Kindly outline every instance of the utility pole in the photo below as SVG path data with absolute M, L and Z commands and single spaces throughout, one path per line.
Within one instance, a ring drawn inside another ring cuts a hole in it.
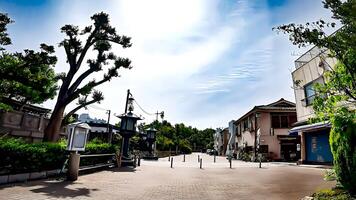
M 130 89 L 127 90 L 127 95 L 125 107 L 125 113 L 127 113 L 128 105 L 129 98 L 130 94 Z
M 113 129 L 110 129 L 110 120 L 111 110 L 107 110 L 108 117 L 107 124 L 107 129 L 108 137 L 108 141 L 111 145 L 112 139 L 112 131 L 111 130 Z
M 158 111 L 155 113 L 157 122 L 158 120 L 158 116 L 160 115 L 163 120 L 164 115 L 164 111 L 158 112 Z

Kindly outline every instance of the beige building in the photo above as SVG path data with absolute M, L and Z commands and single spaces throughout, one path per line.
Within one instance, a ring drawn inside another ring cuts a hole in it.
M 248 152 L 254 155 L 256 151 L 257 141 L 257 131 L 259 128 L 261 133 L 260 140 L 260 151 L 270 160 L 298 160 L 301 154 L 297 151 L 297 147 L 300 143 L 300 137 L 297 135 L 290 136 L 288 132 L 294 123 L 297 121 L 295 104 L 282 98 L 276 102 L 266 105 L 262 105 L 256 106 L 240 118 L 235 121 L 236 129 L 236 141 L 239 154 L 242 152 Z
M 315 116 L 313 111 L 312 104 L 316 94 L 313 87 L 314 87 L 315 83 L 319 83 L 323 84 L 325 80 L 323 75 L 326 70 L 330 70 L 336 63 L 336 59 L 330 58 L 328 56 L 328 51 L 325 49 L 321 49 L 317 47 L 314 47 L 300 57 L 295 62 L 295 71 L 292 72 L 292 76 L 294 85 L 294 90 L 296 103 L 297 119 L 297 123 L 293 125 L 295 126 L 290 132 L 290 134 L 298 134 L 301 138 L 301 163 L 331 163 L 333 159 L 330 150 L 328 139 L 329 138 L 330 126 L 328 122 L 308 124 L 309 119 Z

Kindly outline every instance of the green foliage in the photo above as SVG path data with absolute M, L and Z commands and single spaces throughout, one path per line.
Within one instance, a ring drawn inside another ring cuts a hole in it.
M 132 69 L 131 62 L 128 58 L 116 56 L 111 46 L 115 44 L 123 48 L 131 47 L 131 38 L 117 33 L 117 29 L 111 26 L 108 14 L 101 12 L 91 16 L 92 24 L 81 29 L 77 26 L 73 25 L 65 25 L 61 28 L 61 32 L 65 34 L 65 38 L 60 42 L 59 46 L 64 48 L 66 54 L 67 62 L 69 66 L 67 73 L 61 75 L 62 84 L 59 90 L 58 97 L 55 107 L 51 116 L 50 121 L 45 131 L 45 135 L 44 139 L 47 141 L 56 141 L 59 136 L 59 130 L 62 123 L 63 112 L 68 104 L 79 98 L 78 106 L 68 113 L 72 114 L 79 109 L 88 105 L 101 101 L 103 98 L 102 92 L 94 91 L 94 88 L 119 76 L 119 68 Z M 91 79 L 93 75 L 104 70 L 107 70 L 100 79 Z M 92 50 L 95 55 L 90 58 L 86 55 Z M 92 100 L 87 100 L 88 94 L 92 94 Z
M 166 151 L 170 149 L 175 151 L 176 146 L 178 146 L 178 150 L 183 153 L 188 153 L 192 152 L 194 145 L 196 146 L 197 150 L 201 151 L 199 150 L 206 148 L 209 144 L 213 143 L 213 135 L 215 132 L 215 130 L 211 129 L 198 130 L 197 128 L 193 128 L 190 126 L 185 126 L 183 123 L 179 124 L 173 125 L 167 121 L 164 120 L 163 122 L 155 121 L 153 123 L 146 125 L 139 125 L 143 130 L 149 127 L 153 127 L 158 131 L 156 138 L 157 149 L 161 151 Z
M 68 153 L 66 150 L 66 142 L 67 141 L 63 140 L 57 143 L 27 143 L 21 139 L 7 138 L 2 138 L 0 141 L 0 156 L 2 159 L 0 163 L 0 174 L 9 174 L 29 172 L 34 172 L 48 170 L 58 169 L 62 168 L 64 163 L 67 158 Z M 118 147 L 105 143 L 101 143 L 97 141 L 87 143 L 86 148 L 85 154 L 93 154 L 114 153 Z M 103 159 L 109 160 L 104 157 L 105 158 L 93 159 L 84 159 L 81 163 L 82 165 L 98 163 L 99 162 L 103 162 Z
M 86 148 L 84 153 L 82 153 L 83 155 L 94 154 L 111 154 L 117 152 L 117 151 L 119 148 L 119 146 L 112 145 L 108 143 L 105 143 L 101 140 L 96 138 L 86 144 Z M 92 165 L 100 163 L 105 163 L 112 159 L 114 157 L 112 156 L 101 156 L 99 157 L 84 157 L 80 159 L 80 166 L 85 166 Z
M 0 13 L 0 45 L 8 45 L 11 44 L 11 40 L 8 36 L 7 29 L 7 25 L 13 22 L 12 21 L 7 15 L 8 14 Z M 0 46 L 0 51 L 5 49 Z
M 29 144 L 19 139 L 7 138 L 9 139 L 0 139 L 0 156 L 2 160 L 0 164 L 1 173 L 14 173 L 33 172 L 47 170 L 58 169 L 62 167 L 66 157 L 65 147 L 65 143 L 39 143 Z
M 321 190 L 313 194 L 312 197 L 316 200 L 350 200 L 355 199 L 355 198 L 351 196 L 348 192 L 340 188 L 337 188 L 333 189 L 327 189 Z
M 326 170 L 324 174 L 324 180 L 329 181 L 335 181 L 337 179 L 336 174 L 334 169 L 328 169 L 330 170 Z
M 49 46 L 45 44 L 41 44 L 41 52 L 36 52 L 28 49 L 24 50 L 24 53 L 9 53 L 2 51 L 0 55 L 0 105 L 0 109 L 6 110 L 11 109 L 9 105 L 1 101 L 4 98 L 15 99 L 22 102 L 23 104 L 30 103 L 41 103 L 55 96 L 57 88 L 56 84 L 57 80 L 53 67 L 57 60 L 56 56 L 53 56 L 54 50 L 53 46 Z M 12 22 L 5 14 L 0 13 L 0 45 L 8 45 L 12 43 L 6 32 L 6 25 Z M 0 50 L 4 50 L 1 46 Z
M 290 35 L 290 39 L 295 45 L 304 46 L 311 44 L 315 45 L 323 49 L 328 49 L 331 53 L 326 56 L 335 57 L 339 62 L 333 67 L 328 64 L 323 54 L 319 55 L 321 61 L 318 65 L 324 69 L 325 84 L 315 84 L 316 97 L 313 102 L 313 106 L 316 116 L 312 121 L 329 121 L 332 126 L 329 140 L 334 159 L 334 166 L 338 181 L 351 193 L 356 193 L 356 150 L 355 146 L 356 142 L 356 63 L 356 16 L 355 12 L 356 4 L 356 0 L 324 0 L 324 7 L 332 11 L 333 19 L 338 21 L 343 26 L 330 36 L 324 31 L 326 27 L 335 27 L 336 22 L 326 22 L 321 20 L 303 25 L 290 24 L 277 27 L 276 30 Z
M 348 117 L 349 113 L 345 112 L 346 116 L 344 115 L 339 115 L 332 118 L 332 124 L 334 125 L 330 133 L 330 140 L 331 148 L 334 158 L 334 166 L 335 172 L 337 176 L 337 180 L 348 190 L 352 193 L 356 192 L 356 138 L 356 117 L 354 112 L 353 121 L 350 121 Z
M 251 161 L 253 156 L 252 153 L 245 152 L 241 152 L 239 156 L 239 160 L 240 159 L 244 161 L 250 162 Z

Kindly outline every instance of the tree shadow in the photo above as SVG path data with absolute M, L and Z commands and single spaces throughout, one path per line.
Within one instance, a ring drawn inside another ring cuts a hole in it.
M 35 193 L 41 193 L 48 196 L 58 198 L 64 198 L 68 197 L 73 198 L 83 196 L 90 197 L 90 193 L 93 191 L 98 191 L 98 189 L 91 189 L 84 187 L 74 187 L 82 184 L 78 183 L 69 181 L 61 180 L 48 180 L 46 181 L 34 181 L 29 184 L 25 185 L 29 187 L 36 186 L 34 187 L 38 186 L 40 187 L 33 189 L 29 190 Z
M 113 168 L 108 170 L 108 171 L 115 172 L 136 172 L 137 170 L 136 168 L 132 167 L 121 167 L 119 168 Z

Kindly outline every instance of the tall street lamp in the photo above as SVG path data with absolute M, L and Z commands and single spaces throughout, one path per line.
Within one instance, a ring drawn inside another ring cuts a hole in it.
M 134 161 L 129 152 L 129 145 L 130 139 L 135 133 L 136 135 L 136 125 L 138 120 L 141 120 L 141 118 L 131 112 L 134 110 L 133 103 L 134 98 L 133 98 L 131 92 L 130 94 L 130 90 L 128 90 L 125 108 L 125 113 L 119 116 L 117 116 L 121 119 L 120 132 L 121 137 L 122 135 L 123 141 L 121 149 L 122 156 L 121 163 L 122 166 L 132 166 L 134 165 Z

